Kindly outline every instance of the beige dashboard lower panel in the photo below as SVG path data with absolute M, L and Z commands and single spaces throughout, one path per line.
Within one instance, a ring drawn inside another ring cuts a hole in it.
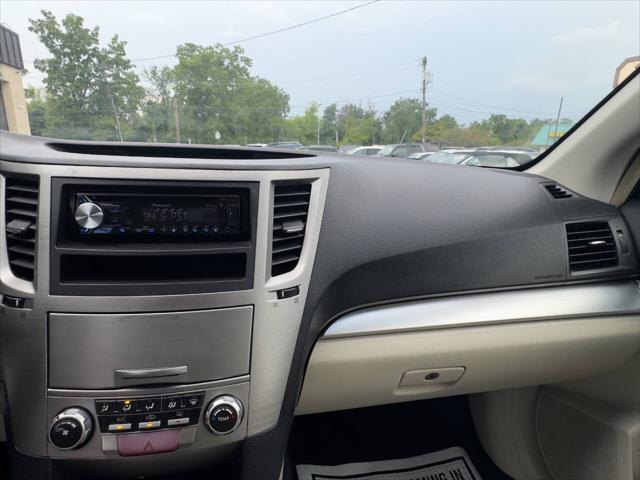
M 317 343 L 310 358 L 297 411 L 298 415 L 431 398 L 560 382 L 599 374 L 622 364 L 631 358 L 640 347 L 640 315 L 622 315 L 591 318 L 568 319 L 455 328 L 337 338 L 321 338 Z M 445 368 L 464 367 L 465 371 L 460 379 L 452 383 L 427 384 L 408 388 L 399 386 L 403 373 L 412 370 Z

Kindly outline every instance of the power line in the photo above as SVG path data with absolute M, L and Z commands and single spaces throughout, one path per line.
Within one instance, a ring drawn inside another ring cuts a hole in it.
M 280 33 L 308 25 L 353 11 L 370 5 L 376 3 L 381 0 L 373 0 L 368 2 L 331 14 L 311 20 L 298 24 L 277 30 L 256 35 L 235 41 L 223 44 L 223 46 L 229 46 L 253 40 Z
M 542 110 L 526 110 L 500 106 L 488 104 L 466 99 L 461 97 L 455 96 L 436 89 L 432 89 L 432 91 L 436 96 L 440 96 L 445 97 L 454 102 L 496 109 L 507 111 L 528 113 L 532 113 L 537 112 L 543 114 L 548 114 L 550 111 Z
M 230 42 L 223 43 L 222 46 L 230 46 L 273 35 L 305 26 L 344 14 L 370 5 L 378 2 L 381 0 L 371 0 L 371 1 L 337 12 L 297 24 L 286 27 L 276 30 L 248 37 Z M 160 56 L 132 59 L 132 62 L 138 62 L 155 60 L 174 57 L 178 54 L 171 54 L 169 55 L 162 55 Z

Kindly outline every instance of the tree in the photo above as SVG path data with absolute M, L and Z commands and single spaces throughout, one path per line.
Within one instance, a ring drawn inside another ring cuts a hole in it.
M 321 144 L 327 144 L 336 145 L 337 120 L 337 104 L 333 103 L 325 108 L 321 122 Z
M 219 143 L 216 137 L 216 132 L 220 133 L 222 143 L 240 143 L 271 140 L 288 112 L 289 97 L 285 92 L 264 79 L 250 75 L 251 60 L 245 54 L 241 47 L 226 48 L 221 45 L 203 46 L 188 43 L 178 47 L 178 62 L 171 74 L 175 91 L 175 98 L 174 102 L 179 114 L 182 137 L 194 143 Z
M 177 141 L 177 131 L 174 112 L 174 84 L 172 70 L 166 66 L 161 68 L 154 66 L 144 71 L 144 76 L 150 86 L 146 89 L 146 94 L 141 104 L 142 114 L 137 124 L 136 139 L 149 141 L 172 142 Z
M 417 99 L 401 98 L 394 103 L 384 115 L 383 120 L 384 124 L 383 139 L 386 143 L 398 143 L 402 141 L 407 142 L 419 132 L 422 124 L 422 103 Z M 427 109 L 427 119 L 428 123 L 433 120 L 435 113 L 433 109 Z
M 25 89 L 25 96 L 27 101 L 29 122 L 32 136 L 44 136 L 46 131 L 46 120 L 47 104 L 42 91 L 33 87 L 29 87 Z
M 445 146 L 473 147 L 500 145 L 500 139 L 493 134 L 487 126 L 477 122 L 475 122 L 466 127 L 459 127 L 448 129 L 442 132 L 436 142 Z
M 288 119 L 286 123 L 286 139 L 296 140 L 306 145 L 315 144 L 317 143 L 318 122 L 318 111 L 319 107 L 317 103 L 311 103 L 305 110 L 304 114 Z
M 524 143 L 526 141 L 529 134 L 529 126 L 526 120 L 520 119 L 510 119 L 502 114 L 492 114 L 489 118 L 483 122 L 495 136 L 499 138 L 500 142 L 504 144 L 511 144 L 516 145 Z
M 103 139 L 114 140 L 119 138 L 117 127 L 118 121 L 124 137 L 130 130 L 137 118 L 137 113 L 144 91 L 125 51 L 126 42 L 119 41 L 117 34 L 112 37 L 107 47 L 99 47 L 99 27 L 85 28 L 83 18 L 70 13 L 59 22 L 50 11 L 41 10 L 42 18 L 29 20 L 29 31 L 34 32 L 50 53 L 52 57 L 33 61 L 35 68 L 45 74 L 44 82 L 47 94 L 46 125 L 46 135 L 74 138 Z

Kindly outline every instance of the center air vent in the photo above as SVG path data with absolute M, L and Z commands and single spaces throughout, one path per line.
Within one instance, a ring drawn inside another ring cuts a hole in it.
M 570 198 L 574 195 L 571 192 L 556 184 L 545 184 L 544 186 L 551 196 L 556 199 L 561 199 Z
M 26 281 L 33 282 L 35 270 L 35 256 L 37 220 L 39 185 L 37 176 L 24 176 L 6 177 L 5 190 L 5 208 L 7 253 L 11 270 L 15 276 Z
M 572 272 L 600 269 L 612 267 L 618 265 L 618 258 L 617 249 L 613 234 L 608 222 L 604 221 L 590 221 L 592 222 L 572 223 L 566 225 L 569 253 L 569 265 Z
M 309 207 L 311 188 L 311 183 L 296 184 L 276 184 L 274 189 L 273 232 L 271 272 L 272 276 L 284 274 L 294 269 L 298 262 L 302 250 Z

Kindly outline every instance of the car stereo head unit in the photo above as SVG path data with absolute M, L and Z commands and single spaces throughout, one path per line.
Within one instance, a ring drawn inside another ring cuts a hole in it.
M 244 185 L 204 184 L 178 182 L 166 183 L 142 182 L 135 184 L 128 182 L 105 181 L 104 183 L 90 182 L 74 185 L 68 184 L 63 187 L 62 196 L 62 237 L 79 241 L 133 242 L 154 243 L 177 242 L 235 242 L 249 240 L 252 214 L 250 206 L 251 188 L 243 188 Z
M 205 237 L 211 239 L 227 239 L 236 238 L 242 234 L 242 204 L 240 194 L 199 194 L 193 195 L 144 193 L 76 192 L 73 215 L 77 225 L 78 233 L 84 237 L 136 237 L 147 238 L 160 236 L 165 237 Z

